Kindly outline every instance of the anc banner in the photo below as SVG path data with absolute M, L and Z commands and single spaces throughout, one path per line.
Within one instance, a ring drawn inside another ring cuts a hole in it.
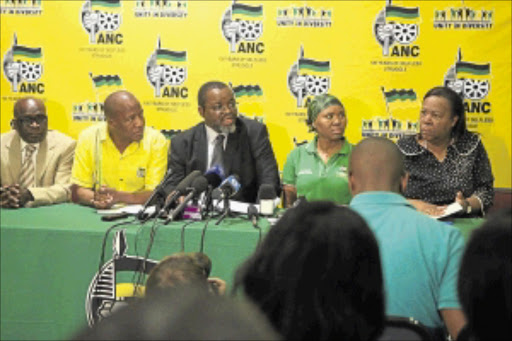
M 423 95 L 434 86 L 449 86 L 464 98 L 467 127 L 480 134 L 492 163 L 496 187 L 512 187 L 511 156 L 511 1 L 401 1 L 397 0 L 353 1 L 284 1 L 252 0 L 198 1 L 146 0 L 8 1 L 0 0 L 1 25 L 0 126 L 2 133 L 10 130 L 13 104 L 20 97 L 31 95 L 45 99 L 51 129 L 57 129 L 76 138 L 84 128 L 103 120 L 103 101 L 113 90 L 126 89 L 134 93 L 142 103 L 147 124 L 161 130 L 168 138 L 202 120 L 197 111 L 197 92 L 202 83 L 211 80 L 220 80 L 230 84 L 236 96 L 240 115 L 266 122 L 280 170 L 289 152 L 297 145 L 314 137 L 305 123 L 307 106 L 315 94 L 332 93 L 344 103 L 348 122 L 346 138 L 355 144 L 365 136 L 379 135 L 394 139 L 416 132 Z

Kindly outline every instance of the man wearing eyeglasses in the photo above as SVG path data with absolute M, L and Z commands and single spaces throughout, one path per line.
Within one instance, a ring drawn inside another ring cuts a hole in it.
M 31 97 L 25 97 L 18 100 L 14 106 L 14 117 L 11 123 L 13 130 L 1 135 L 1 171 L 0 206 L 9 208 L 30 207 L 53 204 L 67 201 L 70 197 L 70 178 L 76 142 L 71 138 L 57 131 L 48 130 L 48 118 L 44 103 L 39 99 Z
M 274 186 L 277 196 L 280 192 L 280 184 L 277 164 L 269 138 L 266 126 L 254 120 L 237 117 L 237 106 L 232 89 L 225 83 L 213 81 L 202 85 L 198 93 L 198 112 L 205 121 L 177 135 L 172 139 L 168 162 L 171 171 L 169 186 L 177 186 L 182 179 L 194 170 L 204 171 L 216 166 L 221 166 L 226 176 L 234 174 L 239 176 L 241 184 L 241 189 L 232 199 L 245 202 L 256 202 L 259 187 L 263 184 L 268 184 Z

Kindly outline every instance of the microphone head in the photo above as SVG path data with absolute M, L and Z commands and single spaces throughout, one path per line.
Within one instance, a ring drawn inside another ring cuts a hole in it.
M 201 193 L 205 191 L 208 187 L 208 183 L 207 179 L 203 176 L 198 176 L 193 180 L 191 186 L 189 187 L 192 187 L 196 194 L 196 195 Z
M 185 192 L 187 188 L 191 187 L 191 185 L 194 179 L 200 176 L 201 176 L 201 172 L 198 170 L 194 170 L 185 177 L 177 186 L 175 190 L 179 192 Z
M 231 197 L 235 195 L 241 188 L 240 179 L 237 175 L 233 174 L 228 177 L 221 183 L 219 187 L 215 189 L 212 193 L 212 198 L 217 199 L 222 199 Z
M 213 172 L 209 173 L 208 172 L 203 176 L 206 178 L 208 185 L 209 185 L 213 188 L 217 188 L 221 183 L 223 179 L 217 173 Z
M 223 167 L 217 164 L 210 168 L 205 172 L 205 176 L 206 176 L 213 173 L 214 174 L 218 175 L 222 182 L 225 178 L 225 173 Z M 216 188 L 218 186 L 217 184 Z

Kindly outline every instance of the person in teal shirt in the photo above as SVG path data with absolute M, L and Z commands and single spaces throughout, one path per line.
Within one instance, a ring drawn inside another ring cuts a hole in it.
M 307 114 L 308 118 L 306 122 L 310 128 L 316 135 L 312 141 L 298 147 L 291 151 L 283 168 L 283 187 L 285 203 L 285 207 L 291 207 L 298 197 L 304 196 L 308 201 L 327 200 L 340 204 L 349 204 L 351 197 L 348 185 L 348 163 L 352 148 L 351 144 L 345 139 L 344 134 L 347 123 L 347 119 L 344 106 L 338 98 L 329 94 L 324 94 L 315 97 L 309 105 Z

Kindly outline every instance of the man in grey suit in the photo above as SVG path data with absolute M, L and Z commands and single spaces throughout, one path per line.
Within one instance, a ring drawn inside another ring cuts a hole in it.
M 75 141 L 69 137 L 57 131 L 48 130 L 48 119 L 44 103 L 39 99 L 31 97 L 25 97 L 18 100 L 14 106 L 14 119 L 10 122 L 13 130 L 1 135 L 1 168 L 0 179 L 1 183 L 0 206 L 9 208 L 32 207 L 57 203 L 68 201 L 70 196 L 70 178 L 75 146 Z
M 240 176 L 241 189 L 232 199 L 247 202 L 256 202 L 259 188 L 263 183 L 274 187 L 276 195 L 280 195 L 280 184 L 277 164 L 267 131 L 266 126 L 254 120 L 237 117 L 237 108 L 233 90 L 223 82 L 212 81 L 202 85 L 198 93 L 198 111 L 205 121 L 177 135 L 172 139 L 168 163 L 168 168 L 172 171 L 169 182 L 170 187 L 175 186 L 187 175 L 195 169 L 203 172 L 216 165 L 220 165 L 223 169 L 226 176 L 234 174 Z

